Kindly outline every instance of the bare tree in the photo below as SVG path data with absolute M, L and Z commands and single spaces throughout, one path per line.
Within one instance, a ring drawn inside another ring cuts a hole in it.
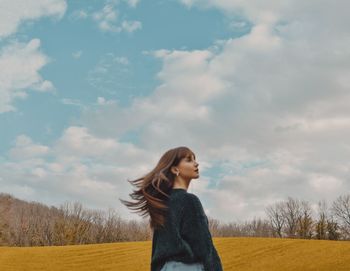
M 121 217 L 117 214 L 115 210 L 111 208 L 109 208 L 107 213 L 107 217 L 105 223 L 105 236 L 106 242 L 115 241 L 121 241 L 123 240 L 122 231 L 122 221 Z
M 17 211 L 12 217 L 11 229 L 10 232 L 11 238 L 15 246 L 25 246 L 26 244 L 26 238 L 28 230 L 28 220 L 26 219 L 25 210 L 25 206 L 19 206 L 18 208 L 17 206 Z
M 65 202 L 60 208 L 62 211 L 65 224 L 65 237 L 67 244 L 81 244 L 90 242 L 90 229 L 92 225 L 91 222 L 91 213 L 83 209 L 82 203 L 76 202 L 72 204 Z
M 1 202 L 0 205 L 0 245 L 5 245 L 9 243 L 9 232 L 10 228 L 9 221 L 11 206 L 11 198 L 10 196 L 6 194 L 0 193 Z
M 236 222 L 228 222 L 230 223 L 225 223 L 221 225 L 218 234 L 218 236 L 222 237 L 237 236 L 244 236 L 245 233 L 243 231 L 242 226 L 240 223 Z
M 91 215 L 91 219 L 93 226 L 92 230 L 92 234 L 94 241 L 94 243 L 101 243 L 106 242 L 105 240 L 105 236 L 104 217 L 103 212 L 96 210 L 92 210 L 90 211 Z
M 209 227 L 210 231 L 213 236 L 218 234 L 218 231 L 220 224 L 219 220 L 212 218 L 209 216 L 208 217 Z
M 315 231 L 316 233 L 315 238 L 318 239 L 326 239 L 327 237 L 327 221 L 328 217 L 327 210 L 327 205 L 325 200 L 323 200 L 318 202 L 318 217 L 315 223 Z
M 297 220 L 298 222 L 297 229 L 297 233 L 298 237 L 305 239 L 310 239 L 312 238 L 312 234 L 313 228 L 312 230 L 313 223 L 312 214 L 312 210 L 310 204 L 306 201 L 302 201 L 300 205 L 300 215 Z
M 283 202 L 278 202 L 276 203 L 271 205 L 266 208 L 265 211 L 270 221 L 273 231 L 274 236 L 276 235 L 281 238 L 282 238 L 282 230 L 284 225 L 286 221 L 283 211 Z
M 346 195 L 342 195 L 337 198 L 333 203 L 332 208 L 332 210 L 335 216 L 340 220 L 341 224 L 342 225 L 345 232 L 350 232 L 350 194 Z
M 337 221 L 331 217 L 327 219 L 327 239 L 332 240 L 339 240 L 341 236 L 341 231 L 340 233 L 339 228 L 340 228 Z
M 282 211 L 286 221 L 286 226 L 285 230 L 288 238 L 293 238 L 297 237 L 297 229 L 299 217 L 301 216 L 301 210 L 299 200 L 288 197 L 288 201 L 284 202 Z
M 255 217 L 249 222 L 246 223 L 249 234 L 249 236 L 258 237 L 269 237 L 271 234 L 271 226 L 268 220 L 267 219 L 255 218 Z

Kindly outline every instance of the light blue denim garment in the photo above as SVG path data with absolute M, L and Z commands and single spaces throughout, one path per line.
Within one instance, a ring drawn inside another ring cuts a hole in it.
M 164 265 L 160 271 L 204 271 L 204 269 L 203 264 L 199 263 L 190 263 L 190 264 L 177 261 L 167 261 Z

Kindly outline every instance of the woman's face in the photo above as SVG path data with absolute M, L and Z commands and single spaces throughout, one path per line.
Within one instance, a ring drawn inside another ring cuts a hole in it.
M 188 179 L 197 178 L 199 177 L 199 173 L 198 164 L 195 160 L 194 156 L 190 154 L 187 155 L 187 156 L 182 159 L 177 167 L 180 174 L 183 178 Z

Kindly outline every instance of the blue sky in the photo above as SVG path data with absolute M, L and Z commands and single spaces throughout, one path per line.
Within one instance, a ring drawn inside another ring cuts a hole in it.
M 33 92 L 24 100 L 14 100 L 14 104 L 19 112 L 0 115 L 2 123 L 10 126 L 4 132 L 0 147 L 0 151 L 7 151 L 11 146 L 14 138 L 20 133 L 25 133 L 35 140 L 47 144 L 56 139 L 73 118 L 79 116 L 79 106 L 69 105 L 68 100 L 87 105 L 95 104 L 98 97 L 117 100 L 124 106 L 128 105 L 134 96 L 148 96 L 159 83 L 155 75 L 161 66 L 159 60 L 143 53 L 149 51 L 166 48 L 171 49 L 185 49 L 189 50 L 207 48 L 215 40 L 241 34 L 233 32 L 225 23 L 225 17 L 217 10 L 211 10 L 204 12 L 196 9 L 190 10 L 176 1 L 165 1 L 139 2 L 135 8 L 131 6 L 125 1 L 115 2 L 91 1 L 69 1 L 63 19 L 57 20 L 43 17 L 35 21 L 26 21 L 21 24 L 14 38 L 20 42 L 27 42 L 34 38 L 40 39 L 40 50 L 52 60 L 40 70 L 41 76 L 53 83 L 56 89 L 56 94 L 43 94 Z M 142 22 L 142 28 L 130 32 L 124 31 L 120 32 L 106 31 L 101 30 L 96 21 L 90 18 L 91 14 L 101 10 L 109 4 L 118 15 L 123 19 Z M 111 57 L 127 59 L 128 66 L 120 63 L 111 63 Z M 111 65 L 106 73 L 102 74 L 95 70 L 100 65 Z M 79 18 L 79 12 L 85 12 L 87 17 Z
M 171 148 L 182 145 L 190 147 L 197 155 L 201 177 L 191 182 L 190 191 L 200 196 L 207 214 L 225 222 L 262 216 L 266 205 L 291 196 L 309 201 L 315 209 L 318 200 L 325 199 L 330 202 L 344 191 L 348 191 L 350 113 L 349 108 L 349 53 L 347 4 L 340 2 L 328 7 L 312 0 L 305 6 L 302 1 L 285 1 L 283 5 L 268 0 L 243 2 L 232 0 L 178 0 L 160 1 L 126 0 L 86 1 L 0 0 L 0 91 L 0 190 L 23 199 L 58 205 L 66 201 L 78 200 L 88 207 L 105 209 L 109 206 L 117 208 L 124 217 L 135 218 L 117 199 L 127 198 L 132 189 L 126 179 L 136 178 L 153 168 L 162 153 Z

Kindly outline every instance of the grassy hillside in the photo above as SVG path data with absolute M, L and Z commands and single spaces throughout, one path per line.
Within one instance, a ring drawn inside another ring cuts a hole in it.
M 273 239 L 269 238 L 212 238 L 222 260 L 225 271 L 233 270 L 238 271 L 291 271 L 297 270 L 306 271 L 310 270 L 325 271 L 333 271 L 350 270 L 350 242 L 318 240 Z M 43 270 L 47 271 L 66 270 L 116 270 L 131 271 L 150 270 L 151 241 L 144 242 L 130 242 L 88 245 L 44 247 L 0 247 L 0 270 L 4 271 L 21 270 Z

